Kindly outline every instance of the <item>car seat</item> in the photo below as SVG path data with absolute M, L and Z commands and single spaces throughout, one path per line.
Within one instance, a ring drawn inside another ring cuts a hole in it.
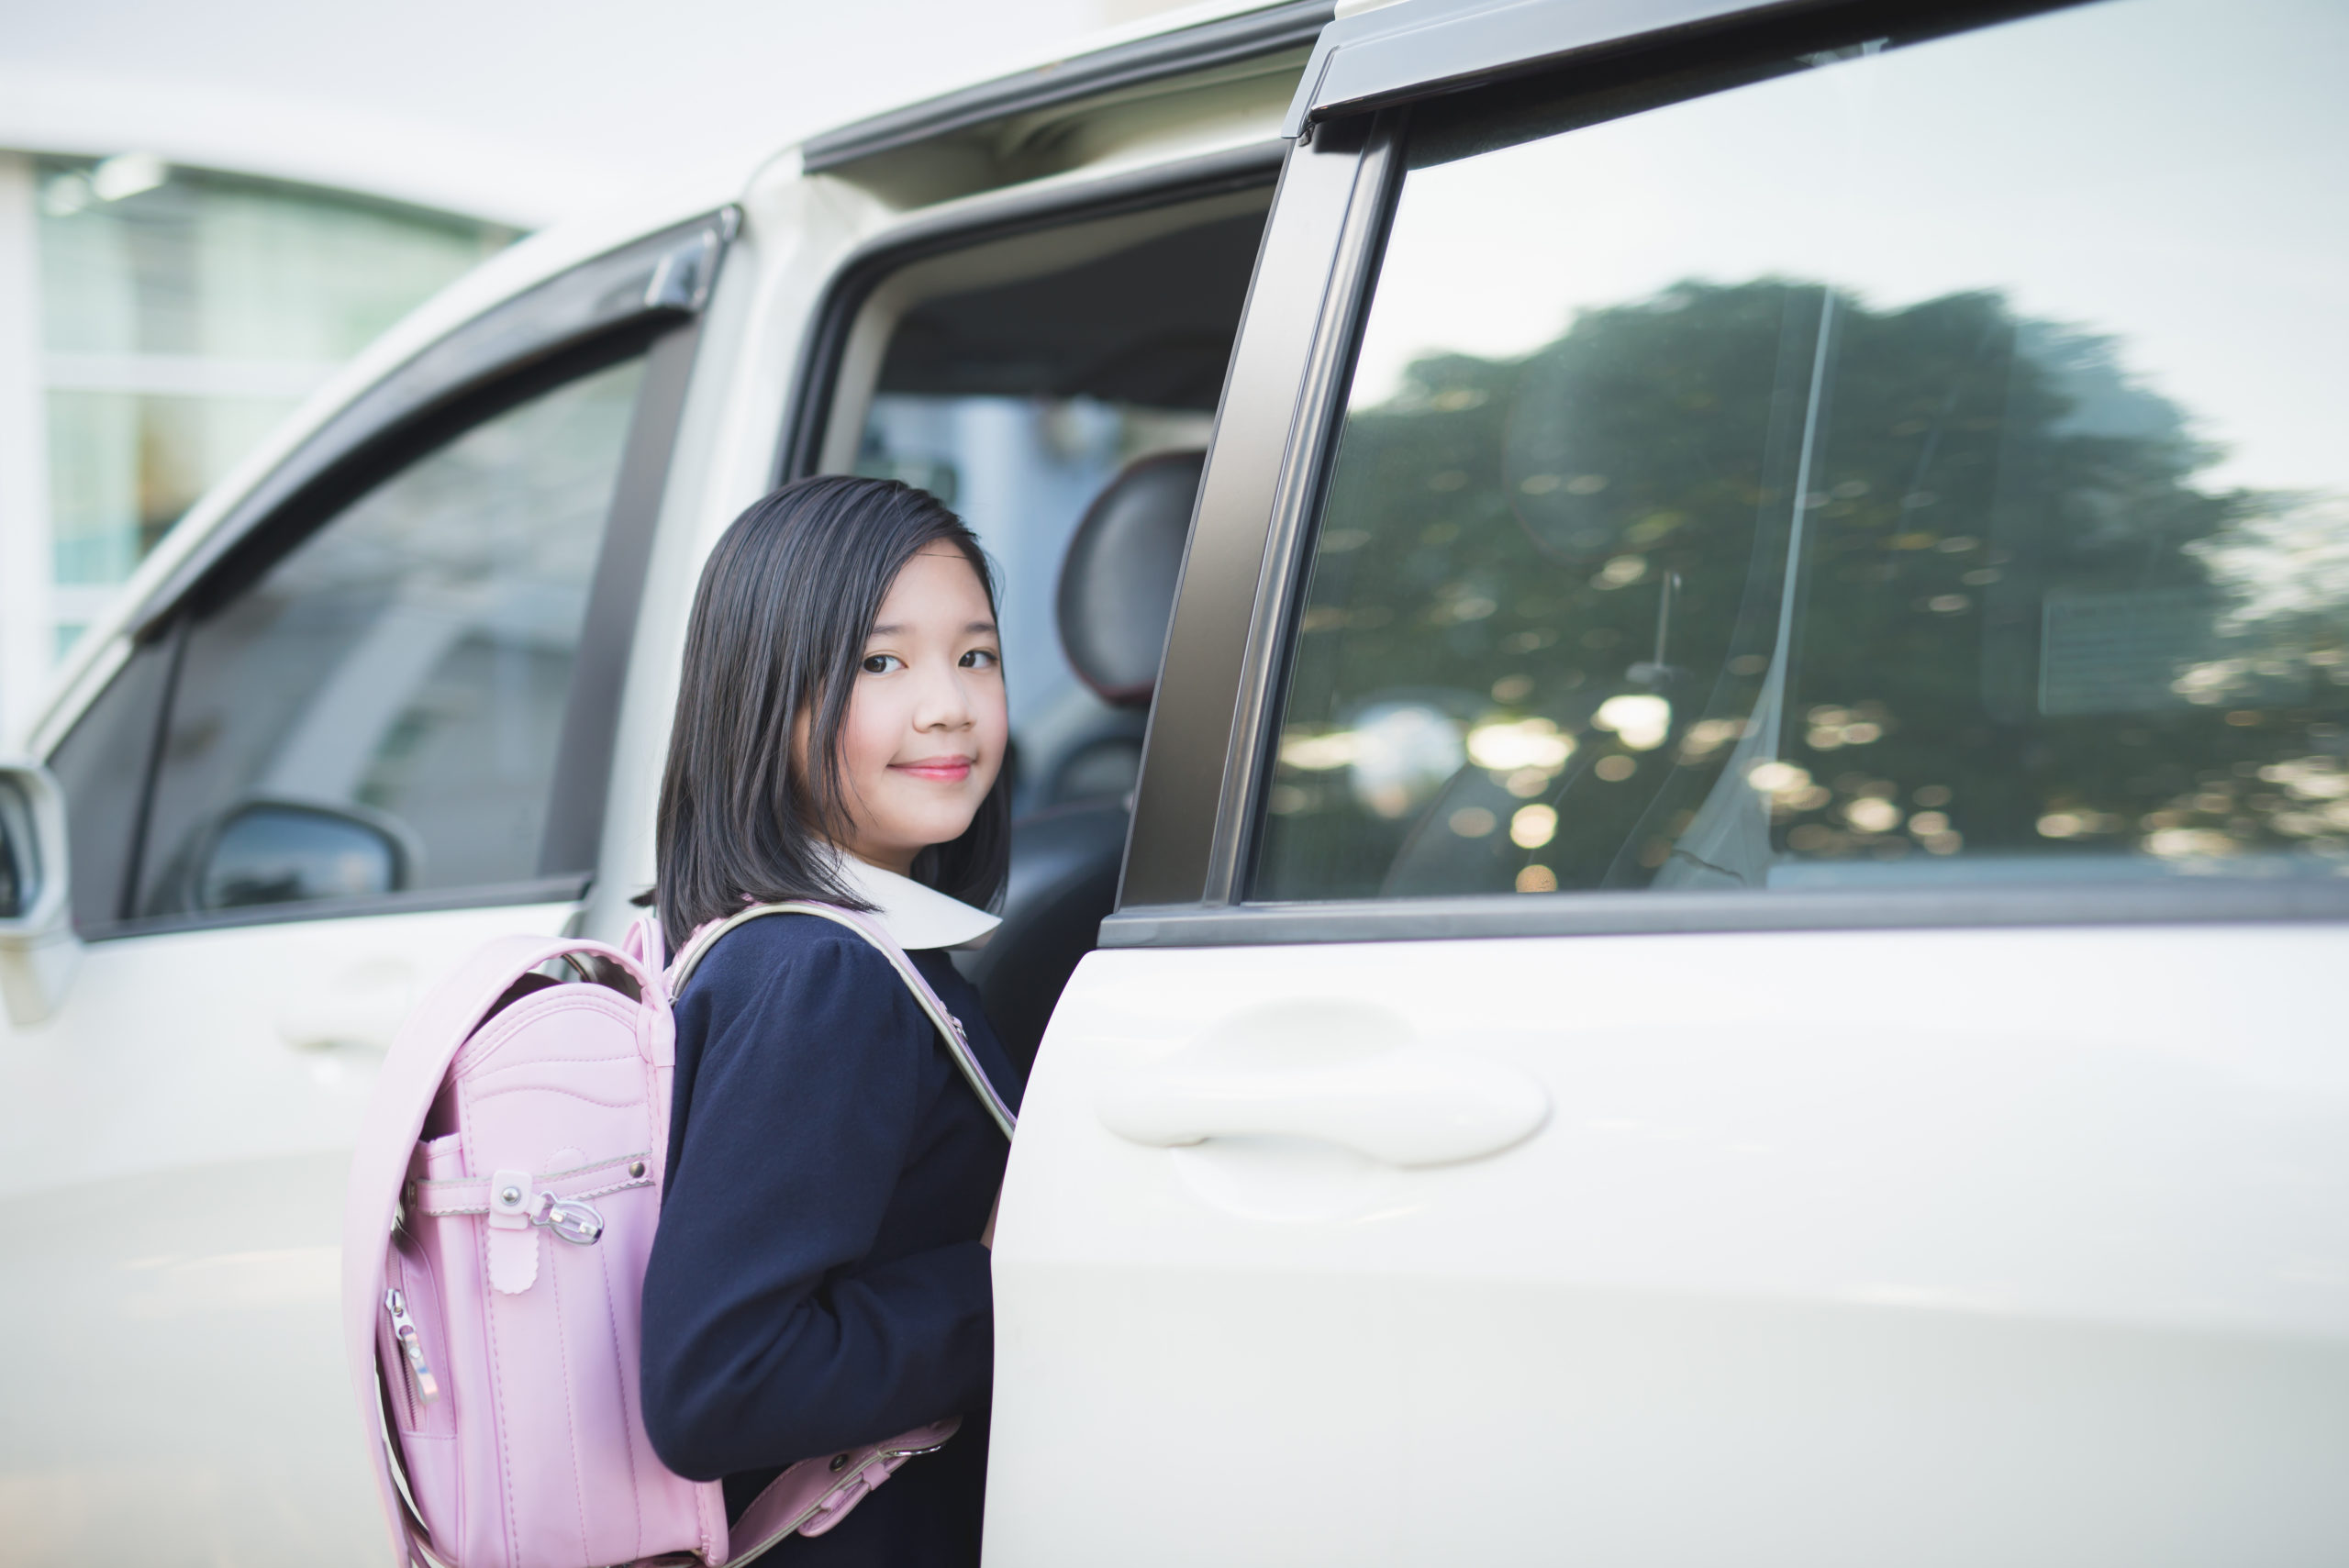
M 1002 1042 L 1025 1073 L 1062 990 L 1080 959 L 1097 945 L 1099 924 L 1114 906 L 1141 748 L 1139 736 L 1113 736 L 1093 743 L 1086 754 L 1108 745 L 1131 748 L 1131 766 L 1104 769 L 1095 757 L 1085 773 L 1118 781 L 1111 792 L 1049 806 L 1015 822 L 1002 925 L 963 964 Z M 1155 688 L 1205 452 L 1187 450 L 1148 455 L 1130 464 L 1092 501 L 1070 541 L 1058 584 L 1055 614 L 1063 648 L 1074 670 L 1104 701 L 1127 711 L 1146 712 Z

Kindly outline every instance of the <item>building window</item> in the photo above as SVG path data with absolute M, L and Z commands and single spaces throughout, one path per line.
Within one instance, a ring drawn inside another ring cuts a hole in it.
M 416 305 L 516 237 L 511 229 L 342 194 L 170 166 L 132 153 L 101 161 L 41 158 L 34 161 L 42 348 L 39 371 L 48 431 L 54 646 L 61 656 L 150 549 L 195 499 L 329 374 Z

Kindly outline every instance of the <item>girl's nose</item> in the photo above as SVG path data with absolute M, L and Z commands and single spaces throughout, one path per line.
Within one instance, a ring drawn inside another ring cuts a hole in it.
M 974 721 L 973 710 L 955 671 L 950 668 L 933 673 L 921 684 L 913 717 L 914 727 L 918 730 L 968 728 Z

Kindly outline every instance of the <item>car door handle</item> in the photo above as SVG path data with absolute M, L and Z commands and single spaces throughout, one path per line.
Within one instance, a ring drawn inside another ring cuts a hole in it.
M 274 1020 L 282 1040 L 298 1049 L 322 1049 L 345 1044 L 386 1051 L 415 1001 L 416 981 L 414 967 L 403 959 L 381 958 L 347 964 L 328 978 L 306 979 L 288 987 L 278 996 Z
M 1256 1064 L 1234 1060 L 1230 1051 L 1181 1052 L 1114 1086 L 1097 1100 L 1096 1111 L 1108 1129 L 1134 1142 L 1163 1147 L 1188 1145 L 1227 1136 L 1286 1136 L 1332 1143 L 1374 1160 L 1399 1166 L 1434 1165 L 1498 1153 L 1532 1134 L 1547 1118 L 1549 1099 L 1537 1079 L 1511 1064 L 1472 1051 L 1402 1042 L 1336 1061 Z

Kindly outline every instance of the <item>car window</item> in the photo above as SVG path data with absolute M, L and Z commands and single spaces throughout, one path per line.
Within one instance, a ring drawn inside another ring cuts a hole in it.
M 175 641 L 169 634 L 135 646 L 125 664 L 84 710 L 47 761 L 65 800 L 72 917 L 78 930 L 93 934 L 121 919 L 129 866 L 139 834 L 138 813 L 155 743 Z
M 1591 889 L 1767 889 L 2193 876 L 2339 876 L 2349 865 L 2349 461 L 2336 369 L 2349 348 L 2338 280 L 2349 252 L 2349 193 L 2332 172 L 2349 142 L 2349 106 L 2329 68 L 2349 47 L 2349 12 L 2310 0 L 2261 0 L 2216 14 L 2186 0 L 2118 0 L 1939 40 L 1860 39 L 1722 92 L 1562 131 L 1575 106 L 1419 114 L 1312 547 L 1251 891 L 1269 900 Z
M 164 739 L 140 874 L 139 914 L 171 915 L 306 899 L 468 888 L 525 882 L 545 872 L 540 855 L 573 664 L 644 361 L 634 358 L 540 394 L 468 429 L 368 492 L 190 628 Z

